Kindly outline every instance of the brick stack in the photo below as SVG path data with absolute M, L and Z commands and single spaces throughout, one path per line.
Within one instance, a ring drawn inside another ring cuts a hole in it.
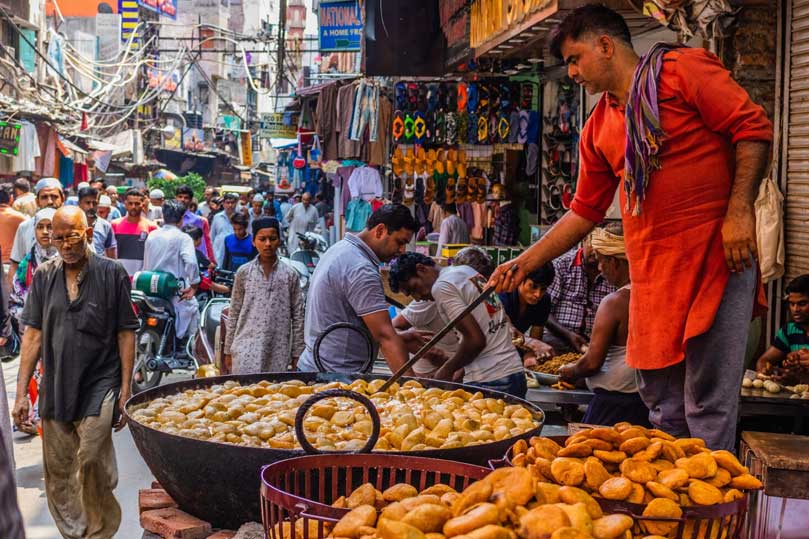
M 233 531 L 225 530 L 213 531 L 211 524 L 182 511 L 178 507 L 172 497 L 155 481 L 150 489 L 143 489 L 139 491 L 139 510 L 141 527 L 145 530 L 144 539 L 231 539 L 237 534 Z

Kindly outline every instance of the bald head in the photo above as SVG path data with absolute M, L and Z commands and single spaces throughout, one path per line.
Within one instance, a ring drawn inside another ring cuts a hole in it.
M 57 210 L 54 216 L 53 225 L 55 230 L 60 228 L 82 232 L 88 228 L 88 224 L 85 212 L 77 206 L 63 206 Z
M 92 240 L 93 229 L 89 227 L 85 212 L 77 206 L 63 206 L 54 213 L 53 222 L 52 242 L 59 252 L 66 267 L 83 265 L 89 255 L 88 243 Z

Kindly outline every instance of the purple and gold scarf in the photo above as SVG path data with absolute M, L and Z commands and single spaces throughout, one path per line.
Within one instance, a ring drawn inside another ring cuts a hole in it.
M 652 172 L 662 168 L 660 156 L 665 135 L 660 125 L 660 118 L 658 106 L 658 84 L 663 62 L 663 57 L 667 52 L 683 46 L 676 44 L 659 42 L 652 46 L 648 53 L 642 56 L 634 74 L 633 81 L 625 109 L 626 123 L 626 139 L 624 189 L 626 196 L 626 212 L 636 216 L 640 214 L 642 203 L 645 198 Z

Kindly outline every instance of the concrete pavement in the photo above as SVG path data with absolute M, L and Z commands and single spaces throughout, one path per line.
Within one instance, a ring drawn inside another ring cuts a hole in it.
M 42 450 L 40 438 L 14 433 L 13 441 L 16 464 L 16 475 L 18 500 L 25 524 L 27 539 L 62 539 L 49 512 L 45 495 L 42 462 Z M 122 510 L 122 522 L 116 539 L 141 539 L 144 533 L 139 524 L 138 505 L 138 490 L 144 488 L 149 488 L 154 477 L 139 455 L 128 429 L 113 435 L 119 473 L 119 482 L 115 493 Z M 10 408 L 13 407 L 19 361 L 15 361 L 2 364 Z M 171 380 L 176 381 L 189 376 L 173 376 Z

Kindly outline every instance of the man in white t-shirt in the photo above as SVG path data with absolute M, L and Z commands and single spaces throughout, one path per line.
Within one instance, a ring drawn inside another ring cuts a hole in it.
M 502 305 L 494 294 L 457 323 L 455 330 L 459 341 L 456 352 L 432 375 L 435 379 L 460 381 L 464 383 L 507 393 L 521 398 L 525 397 L 527 387 L 521 359 L 511 340 L 510 325 Z M 459 314 L 481 294 L 487 280 L 470 266 L 437 267 L 432 259 L 420 254 L 410 252 L 400 256 L 392 267 L 389 280 L 393 292 L 401 291 L 419 301 L 434 301 L 443 326 Z

